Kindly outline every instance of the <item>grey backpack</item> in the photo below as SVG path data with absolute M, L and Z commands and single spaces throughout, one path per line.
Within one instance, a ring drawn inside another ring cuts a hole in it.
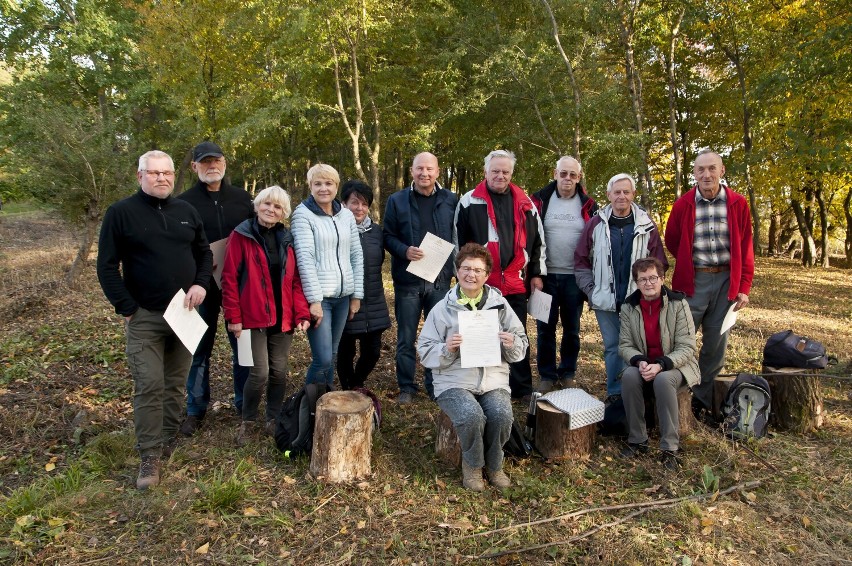
M 753 437 L 759 438 L 766 435 L 771 406 L 771 394 L 768 382 L 762 377 L 750 374 L 739 374 L 729 390 L 722 408 L 723 422 L 722 427 L 724 432 L 733 438 L 738 439 Z

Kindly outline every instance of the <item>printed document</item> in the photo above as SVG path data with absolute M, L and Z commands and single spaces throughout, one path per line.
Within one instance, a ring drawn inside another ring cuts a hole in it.
M 190 353 L 194 355 L 200 341 L 209 326 L 195 309 L 188 309 L 184 308 L 184 304 L 186 293 L 180 288 L 171 301 L 164 313 L 163 317 Z
M 419 260 L 410 262 L 407 271 L 432 283 L 433 283 L 443 268 L 447 259 L 455 248 L 453 244 L 442 239 L 431 233 L 427 233 L 419 247 L 424 252 L 424 257 Z
M 499 319 L 497 310 L 492 309 L 488 310 L 460 312 L 458 316 L 459 326 L 459 333 L 462 337 L 462 343 L 460 348 L 461 364 L 463 368 L 500 366 L 501 362 L 501 354 L 499 334 Z

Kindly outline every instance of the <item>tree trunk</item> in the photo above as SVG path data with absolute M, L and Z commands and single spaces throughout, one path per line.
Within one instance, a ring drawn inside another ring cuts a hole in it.
M 574 121 L 572 145 L 572 154 L 579 162 L 580 158 L 580 150 L 581 130 L 580 119 L 581 97 L 580 90 L 574 74 L 573 66 L 563 48 L 559 36 L 559 29 L 554 15 L 548 0 L 541 0 L 547 10 L 551 23 L 553 36 L 558 50 L 567 69 L 573 97 L 573 101 L 572 108 Z
M 579 458 L 586 457 L 590 454 L 595 442 L 597 423 L 590 424 L 576 429 L 570 429 L 570 416 L 545 402 L 539 402 L 536 407 L 536 418 L 535 445 L 545 459 Z
M 852 268 L 852 209 L 852 186 L 847 190 L 847 195 L 843 203 L 843 210 L 846 222 L 846 234 L 844 247 L 845 249 L 846 264 L 848 268 Z
M 763 367 L 763 374 L 776 373 L 767 377 L 771 390 L 772 398 L 771 403 L 770 424 L 784 430 L 800 434 L 810 433 L 818 429 L 822 426 L 824 418 L 823 395 L 819 377 L 800 375 L 809 371 L 796 368 L 775 368 Z M 791 371 L 796 375 L 784 375 Z
M 641 96 L 641 84 L 635 64 L 634 56 L 635 40 L 635 23 L 636 15 L 641 4 L 641 0 L 620 0 L 618 4 L 620 12 L 620 37 L 625 56 L 624 62 L 626 83 L 630 96 L 634 118 L 634 127 L 642 161 L 642 167 L 640 173 L 641 204 L 649 212 L 651 211 L 652 195 L 653 186 L 650 172 L 648 152 L 643 123 L 643 112 Z
M 321 396 L 317 402 L 315 427 L 310 467 L 310 472 L 313 477 L 320 478 L 330 482 L 342 482 L 365 478 L 371 474 L 371 454 L 374 403 L 366 396 L 354 391 L 333 391 Z
M 803 240 L 802 255 L 802 265 L 806 267 L 811 267 L 815 264 L 816 248 L 811 228 L 807 220 L 806 215 L 799 200 L 795 198 L 791 200 L 791 205 L 795 213 L 799 228 L 799 232 Z
M 770 223 L 768 235 L 767 250 L 768 256 L 775 256 L 779 254 L 781 249 L 780 244 L 782 214 L 773 203 L 771 208 L 770 217 Z
M 681 23 L 685 13 L 685 8 L 681 8 L 671 29 L 667 55 L 665 58 L 669 111 L 670 141 L 671 139 L 674 167 L 675 199 L 679 198 L 682 193 L 681 179 L 682 175 L 682 163 L 678 140 L 677 86 L 674 62 L 677 40 Z
M 821 242 L 820 246 L 821 260 L 821 266 L 825 268 L 830 267 L 829 244 L 828 221 L 828 213 L 826 204 L 823 196 L 822 183 L 818 180 L 816 189 L 814 194 L 818 205 L 818 210 L 821 232 Z
M 70 267 L 65 276 L 65 284 L 72 289 L 76 288 L 77 281 L 86 264 L 95 240 L 97 236 L 97 229 L 100 218 L 99 206 L 97 202 L 92 198 L 86 208 L 82 233 L 77 253 Z

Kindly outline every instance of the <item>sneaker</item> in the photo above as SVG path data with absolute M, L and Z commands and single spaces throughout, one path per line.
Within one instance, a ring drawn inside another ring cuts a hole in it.
M 678 457 L 678 452 L 676 451 L 663 450 L 660 457 L 660 462 L 665 469 L 671 471 L 676 471 L 680 469 L 681 465 L 680 461 Z
M 469 466 L 462 460 L 463 482 L 463 486 L 467 489 L 477 492 L 482 492 L 486 488 L 482 477 L 482 468 L 477 468 Z
M 541 379 L 538 389 L 538 393 L 544 394 L 548 393 L 554 390 L 555 383 L 553 380 L 545 379 Z
M 505 489 L 511 487 L 511 481 L 502 469 L 501 470 L 493 471 L 487 470 L 486 473 L 489 483 L 495 487 L 499 489 Z
M 142 456 L 136 484 L 138 490 L 146 490 L 150 487 L 158 485 L 160 480 L 160 476 L 159 472 L 160 466 L 160 460 L 155 455 Z
M 406 391 L 402 391 L 398 396 L 397 401 L 400 404 L 409 404 L 413 402 L 414 398 L 414 394 L 410 392 Z
M 179 430 L 182 435 L 188 437 L 192 437 L 200 427 L 204 419 L 204 415 L 187 415 L 187 416 L 181 425 Z
M 179 438 L 178 435 L 174 435 L 165 442 L 164 442 L 162 450 L 162 458 L 166 460 L 170 459 L 179 442 Z
M 619 455 L 623 458 L 628 459 L 640 456 L 643 456 L 647 454 L 649 449 L 647 441 L 637 444 L 631 443 L 627 443 L 621 450 Z

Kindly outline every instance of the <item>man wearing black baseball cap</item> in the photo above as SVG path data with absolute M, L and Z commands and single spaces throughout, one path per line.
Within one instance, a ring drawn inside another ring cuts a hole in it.
M 252 217 L 254 213 L 252 197 L 244 190 L 225 182 L 226 160 L 221 148 L 211 141 L 205 141 L 194 146 L 191 167 L 198 176 L 198 183 L 178 197 L 193 205 L 201 216 L 208 241 L 212 244 L 228 237 L 235 227 L 244 220 Z M 194 354 L 191 368 L 186 381 L 187 399 L 186 418 L 179 429 L 184 436 L 192 436 L 204 420 L 210 400 L 210 358 L 214 343 L 222 301 L 221 291 L 212 277 L 210 288 L 204 301 L 197 309 L 208 325 L 208 329 Z M 243 388 L 251 368 L 238 365 L 236 339 L 232 333 L 228 332 L 228 337 L 233 353 L 233 376 L 236 411 L 241 412 Z

